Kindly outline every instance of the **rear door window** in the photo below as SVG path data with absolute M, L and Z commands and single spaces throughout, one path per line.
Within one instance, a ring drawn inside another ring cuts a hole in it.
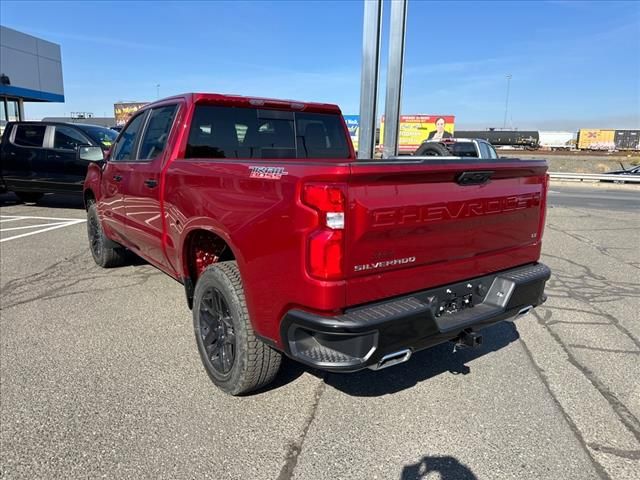
M 74 150 L 81 145 L 90 145 L 91 143 L 87 137 L 80 132 L 71 127 L 65 126 L 55 126 L 54 143 L 54 149 L 70 150 Z
M 44 140 L 46 128 L 46 125 L 42 124 L 33 124 L 29 125 L 21 124 L 22 125 L 17 125 L 15 133 L 14 142 L 16 145 L 28 147 L 42 147 Z
M 346 139 L 346 134 L 339 115 L 297 112 L 282 110 L 197 105 L 193 116 L 186 154 L 186 158 L 257 158 L 264 159 L 287 158 L 348 158 L 349 154 Z
M 153 159 L 164 151 L 171 129 L 177 108 L 177 104 L 153 109 L 150 114 L 149 120 L 141 143 L 139 159 L 142 160 L 149 159 Z

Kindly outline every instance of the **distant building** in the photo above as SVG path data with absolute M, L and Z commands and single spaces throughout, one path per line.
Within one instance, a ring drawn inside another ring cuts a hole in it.
M 9 121 L 24 120 L 24 102 L 65 102 L 64 94 L 60 46 L 54 43 L 28 35 L 0 25 L 0 131 L 4 130 L 4 125 Z

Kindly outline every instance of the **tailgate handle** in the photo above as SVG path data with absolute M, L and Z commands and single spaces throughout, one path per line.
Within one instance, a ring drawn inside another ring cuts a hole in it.
M 463 172 L 458 175 L 456 180 L 458 184 L 463 186 L 472 185 L 480 185 L 485 183 L 489 181 L 494 172 L 492 171 L 472 171 L 468 172 Z

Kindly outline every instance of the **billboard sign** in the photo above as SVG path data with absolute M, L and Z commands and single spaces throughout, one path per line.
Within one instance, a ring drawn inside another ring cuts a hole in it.
M 451 115 L 436 115 L 416 114 L 414 115 L 401 115 L 400 118 L 398 143 L 399 151 L 405 153 L 414 152 L 420 145 L 424 141 L 428 139 L 435 139 L 436 140 L 453 137 L 454 129 L 455 116 Z M 380 144 L 384 144 L 384 117 L 383 115 L 380 127 Z
M 114 104 L 114 113 L 115 121 L 117 126 L 124 126 L 132 115 L 138 110 L 147 104 L 149 102 L 121 102 Z
M 344 115 L 344 117 L 349 133 L 355 151 L 357 151 L 358 147 L 359 127 L 359 115 Z

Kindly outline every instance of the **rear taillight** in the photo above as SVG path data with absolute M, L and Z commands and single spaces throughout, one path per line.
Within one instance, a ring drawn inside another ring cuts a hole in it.
M 303 203 L 314 209 L 318 216 L 318 228 L 308 236 L 307 267 L 311 276 L 324 280 L 331 280 L 342 279 L 344 272 L 343 264 L 344 248 L 345 199 L 343 187 L 336 185 L 309 184 L 304 186 L 302 196 Z

